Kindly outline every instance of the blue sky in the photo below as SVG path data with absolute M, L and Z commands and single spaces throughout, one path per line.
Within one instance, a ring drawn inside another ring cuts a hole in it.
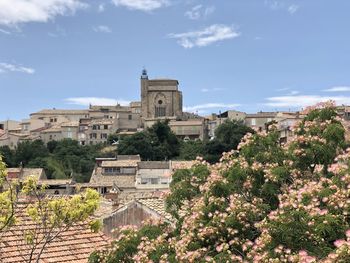
M 26 119 L 29 114 L 44 108 L 86 108 L 88 104 L 111 104 L 139 100 L 140 92 L 139 78 L 143 67 L 147 68 L 150 78 L 165 77 L 178 79 L 184 96 L 184 105 L 188 111 L 204 114 L 232 109 L 253 112 L 261 110 L 295 110 L 318 101 L 333 99 L 340 104 L 350 104 L 350 1 L 344 0 L 170 0 L 0 0 L 0 119 Z

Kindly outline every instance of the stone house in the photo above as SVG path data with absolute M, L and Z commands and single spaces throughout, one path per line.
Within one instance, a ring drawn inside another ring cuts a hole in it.
M 183 140 L 194 140 L 198 139 L 203 140 L 207 138 L 207 123 L 205 119 L 192 119 L 184 121 L 179 121 L 173 120 L 169 122 L 169 125 L 171 129 L 175 134 L 177 137 Z
M 252 128 L 258 131 L 262 131 L 266 129 L 266 124 L 276 119 L 277 113 L 278 112 L 262 112 L 262 111 L 257 113 L 251 114 L 247 114 L 245 119 L 245 123 L 247 126 Z
M 171 215 L 165 211 L 165 206 L 164 199 L 160 198 L 141 198 L 130 201 L 126 204 L 111 214 L 102 218 L 103 226 L 103 232 L 108 236 L 112 237 L 116 236 L 119 232 L 113 232 L 118 228 L 127 225 L 133 225 L 138 227 L 142 226 L 143 222 L 148 219 L 161 219 L 170 223 L 174 221 Z

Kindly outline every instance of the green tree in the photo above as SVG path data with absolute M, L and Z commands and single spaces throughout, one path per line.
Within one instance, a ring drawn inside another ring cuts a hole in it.
M 197 141 L 193 141 L 181 142 L 180 153 L 178 159 L 183 160 L 194 160 L 199 156 L 203 157 L 204 154 L 205 142 L 204 142 L 200 140 L 195 140 Z
M 118 150 L 117 148 L 118 154 L 125 155 L 135 155 L 139 154 L 143 160 L 153 160 L 154 158 L 154 153 L 151 139 L 148 133 L 144 132 L 138 132 L 133 135 L 124 137 L 124 138 L 119 141 Z
M 118 149 L 118 154 L 128 155 L 139 154 L 143 160 L 159 160 L 170 159 L 175 157 L 179 155 L 180 147 L 180 143 L 175 134 L 171 130 L 169 126 L 167 121 L 164 122 L 158 121 L 151 127 L 143 131 L 130 136 L 125 137 L 119 140 Z
M 107 139 L 107 144 L 112 145 L 114 142 L 118 142 L 119 140 L 119 135 L 115 134 L 109 134 L 108 138 Z
M 0 155 L 0 186 L 3 190 L 0 194 L 0 239 L 1 233 L 16 224 L 17 215 L 20 213 L 34 224 L 41 226 L 31 229 L 25 228 L 21 228 L 23 235 L 22 245 L 30 251 L 30 255 L 26 262 L 40 262 L 40 258 L 45 248 L 56 239 L 61 238 L 61 234 L 65 231 L 69 230 L 73 225 L 82 222 L 89 222 L 92 230 L 97 231 L 101 225 L 97 221 L 90 218 L 99 206 L 99 194 L 94 190 L 89 189 L 82 193 L 68 198 L 47 198 L 45 194 L 45 186 L 38 186 L 36 179 L 30 176 L 22 183 L 21 187 L 16 183 L 8 180 L 5 166 Z M 24 209 L 18 206 L 19 201 L 19 196 L 31 196 L 31 203 Z
M 4 156 L 3 157 L 3 161 L 6 163 L 7 167 L 14 167 L 16 165 L 15 158 L 15 152 L 8 147 L 10 146 L 1 146 L 0 149 L 0 155 Z
M 15 154 L 15 163 L 18 165 L 22 164 L 21 165 L 25 167 L 26 167 L 29 162 L 33 159 L 42 157 L 43 158 L 47 156 L 49 152 L 45 145 L 43 141 L 39 140 L 34 140 L 36 141 L 25 141 L 18 144 Z
M 211 165 L 199 158 L 191 169 L 178 171 L 174 175 L 170 193 L 166 200 L 168 212 L 172 214 L 176 222 L 175 226 L 169 225 L 161 233 L 153 232 L 157 237 L 149 238 L 135 229 L 131 234 L 121 235 L 111 250 L 94 254 L 96 262 L 105 262 L 106 256 L 110 260 L 127 252 L 129 259 L 139 262 L 146 262 L 151 259 L 155 262 L 317 262 L 325 263 L 332 262 L 349 262 L 350 258 L 350 190 L 350 151 L 345 149 L 345 131 L 333 105 L 326 103 L 307 109 L 309 113 L 293 130 L 295 136 L 286 144 L 280 145 L 278 130 L 271 125 L 268 132 L 260 132 L 255 134 L 247 133 L 242 139 L 236 150 L 224 153 L 219 163 Z M 121 245 L 136 236 L 142 241 L 135 244 L 136 250 L 131 251 Z M 157 257 L 161 249 L 163 256 Z
M 243 121 L 230 120 L 226 119 L 223 123 L 219 125 L 215 131 L 215 138 L 220 142 L 225 145 L 228 149 L 232 150 L 233 149 L 237 149 L 237 147 L 241 140 L 244 135 L 248 133 L 254 133 L 254 130 L 253 130 L 244 124 Z

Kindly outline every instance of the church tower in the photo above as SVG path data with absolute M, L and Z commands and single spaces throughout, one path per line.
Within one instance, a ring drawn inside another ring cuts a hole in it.
M 182 92 L 177 89 L 179 84 L 177 80 L 169 79 L 155 79 L 151 80 L 148 78 L 147 71 L 144 69 L 141 76 L 141 117 L 143 122 L 148 121 L 154 121 L 158 119 L 172 119 L 181 118 L 183 113 L 182 110 Z

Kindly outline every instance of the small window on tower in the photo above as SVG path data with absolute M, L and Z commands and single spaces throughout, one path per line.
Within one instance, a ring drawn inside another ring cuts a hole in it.
M 158 100 L 158 104 L 161 105 L 163 104 L 163 101 L 162 100 Z

